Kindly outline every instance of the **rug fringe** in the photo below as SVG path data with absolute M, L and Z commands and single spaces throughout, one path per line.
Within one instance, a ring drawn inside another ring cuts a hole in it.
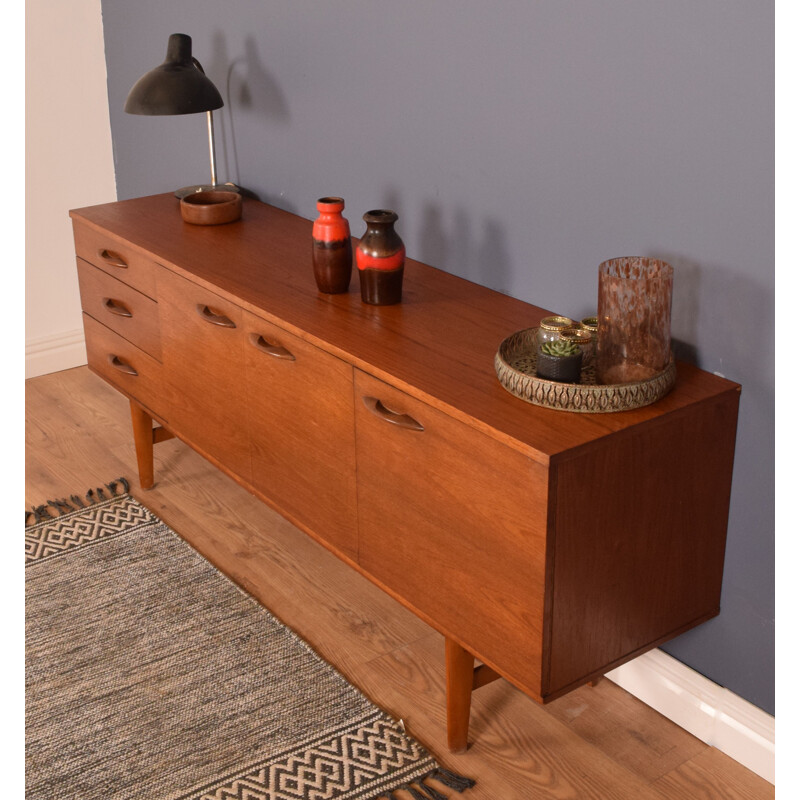
M 447 800 L 446 796 L 441 793 L 431 786 L 420 782 L 420 785 L 424 791 L 428 800 Z
M 467 789 L 472 788 L 475 784 L 474 780 L 455 773 L 442 767 L 438 767 L 426 776 L 435 780 L 453 789 L 459 793 L 461 793 Z
M 425 781 L 430 780 L 435 780 L 459 793 L 461 793 L 475 785 L 475 781 L 471 779 L 457 774 L 441 767 L 437 768 L 411 783 L 403 784 L 396 787 L 391 791 L 376 796 L 373 800 L 400 800 L 393 792 L 405 791 L 415 800 L 448 800 L 447 796 L 442 793 Z
M 49 500 L 44 504 L 32 507 L 25 514 L 25 523 L 26 527 L 42 522 L 103 501 L 112 497 L 128 493 L 130 487 L 128 481 L 122 476 L 102 486 L 88 491 L 83 499 L 74 494 L 64 498 Z

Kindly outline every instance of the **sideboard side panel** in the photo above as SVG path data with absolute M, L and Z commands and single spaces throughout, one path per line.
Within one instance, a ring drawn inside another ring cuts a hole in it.
M 730 391 L 713 402 L 699 404 L 686 413 L 669 415 L 626 436 L 620 436 L 558 465 L 555 487 L 555 536 L 552 629 L 548 694 L 553 694 L 624 661 L 719 613 L 719 608 L 738 407 L 738 391 Z

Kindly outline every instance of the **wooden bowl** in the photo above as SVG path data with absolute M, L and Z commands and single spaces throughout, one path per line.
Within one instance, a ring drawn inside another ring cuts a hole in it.
M 199 225 L 214 225 L 228 223 L 240 219 L 242 211 L 242 198 L 239 193 L 221 190 L 212 190 L 193 193 L 182 198 L 180 202 L 181 212 L 183 220 L 189 223 Z

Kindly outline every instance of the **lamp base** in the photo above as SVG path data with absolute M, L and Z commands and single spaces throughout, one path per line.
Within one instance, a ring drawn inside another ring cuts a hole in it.
M 196 185 L 182 188 L 174 192 L 175 197 L 179 199 L 191 194 L 203 191 L 227 191 L 231 192 L 242 193 L 241 188 L 230 182 L 222 184 L 208 185 Z

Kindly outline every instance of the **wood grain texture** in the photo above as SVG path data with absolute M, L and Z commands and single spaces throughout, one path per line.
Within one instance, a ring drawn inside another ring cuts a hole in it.
M 131 419 L 137 459 L 137 467 L 140 485 L 143 490 L 152 488 L 154 481 L 154 434 L 152 417 L 132 399 L 130 403 L 131 411 Z
M 252 477 L 245 390 L 246 382 L 244 360 L 245 335 L 241 309 L 229 301 L 164 269 L 158 269 L 158 296 L 161 313 L 164 399 L 170 410 L 168 420 L 174 432 L 220 462 L 246 482 Z
M 83 316 L 86 341 L 88 365 L 95 372 L 123 392 L 127 397 L 137 400 L 141 406 L 152 410 L 166 420 L 175 408 L 164 390 L 164 381 L 162 364 L 127 340 L 107 328 L 85 313 Z
M 252 455 L 253 486 L 271 498 L 294 519 L 327 540 L 334 547 L 355 560 L 358 554 L 358 536 L 356 502 L 355 436 L 352 393 L 353 371 L 350 365 L 255 315 L 244 313 L 247 414 Z
M 123 281 L 113 277 L 96 267 L 81 259 L 77 259 L 82 310 L 159 361 L 161 351 L 158 306 L 154 300 L 134 289 Z
M 733 388 L 735 384 L 682 363 L 678 365 L 677 387 L 656 406 L 618 414 L 586 416 L 533 407 L 505 391 L 494 374 L 493 357 L 500 343 L 512 332 L 535 325 L 549 312 L 407 258 L 402 303 L 378 308 L 362 303 L 356 290 L 331 296 L 317 291 L 310 259 L 311 222 L 273 207 L 245 199 L 242 220 L 235 225 L 208 227 L 187 225 L 181 220 L 177 199 L 167 194 L 74 210 L 71 214 L 82 226 L 136 242 L 140 251 L 234 301 L 382 379 L 390 378 L 401 389 L 543 462 L 555 455 Z
M 738 401 L 738 394 L 731 393 L 701 405 L 690 415 L 666 415 L 659 423 L 608 441 L 607 446 L 558 463 L 555 485 L 555 547 L 551 653 L 547 693 L 555 693 L 656 642 L 660 642 L 695 621 L 708 619 L 719 611 Z
M 472 692 L 474 687 L 474 656 L 451 639 L 445 637 L 445 663 L 448 748 L 452 753 L 462 753 L 468 748 L 468 733 Z
M 608 692 L 595 706 L 584 708 L 581 725 L 577 727 L 516 691 L 504 681 L 496 681 L 472 696 L 471 743 L 465 754 L 451 756 L 444 761 L 477 778 L 476 797 L 522 800 L 536 798 L 581 800 L 586 797 L 654 800 L 681 796 L 661 793 L 649 759 L 656 759 L 660 768 L 685 761 L 711 748 L 686 733 L 606 680 Z M 360 669 L 356 676 L 372 698 L 406 721 L 408 728 L 423 737 L 435 737 L 444 724 L 442 670 L 444 659 L 441 637 L 431 636 L 381 657 Z M 737 771 L 717 778 L 721 792 L 736 782 Z M 760 778 L 755 778 L 764 798 L 772 797 L 773 787 Z M 611 705 L 616 697 L 628 713 L 616 717 Z M 654 747 L 676 752 L 673 760 L 665 753 L 654 752 Z M 636 739 L 644 730 L 651 742 Z M 744 769 L 747 780 L 755 777 Z
M 73 229 L 76 251 L 79 258 L 94 265 L 149 297 L 153 297 L 155 292 L 155 265 L 149 256 L 133 243 L 123 237 L 118 237 L 106 230 L 100 230 L 76 220 Z
M 774 787 L 767 784 L 759 777 L 747 771 L 741 773 L 741 766 L 728 756 L 713 748 L 706 748 L 698 755 L 670 772 L 654 783 L 654 787 L 666 798 L 673 800 L 684 800 L 688 798 L 695 800 L 757 800 L 761 798 L 774 796 Z
M 493 667 L 539 697 L 544 620 L 547 472 L 535 462 L 375 379 L 358 371 L 355 380 L 359 518 L 359 565 L 429 618 L 441 631 Z M 415 430 L 385 421 L 364 405 L 363 398 L 377 398 L 389 411 L 415 419 L 425 430 Z
M 699 754 L 708 750 L 708 746 L 684 730 L 665 723 L 664 717 L 635 697 L 623 691 L 608 679 L 600 678 L 593 687 L 587 685 L 543 706 L 549 715 L 566 725 L 575 733 L 648 782 L 655 781 Z
M 127 356 L 98 358 L 95 350 L 116 335 L 87 317 L 91 366 L 166 423 L 169 429 L 448 637 L 536 699 L 545 702 L 711 617 L 718 610 L 738 400 L 736 385 L 682 364 L 675 390 L 653 406 L 598 418 L 533 407 L 505 393 L 494 374 L 493 353 L 512 321 L 525 317 L 528 328 L 544 311 L 421 264 L 411 263 L 403 302 L 395 306 L 369 306 L 346 294 L 325 296 L 315 289 L 309 254 L 310 222 L 257 202 L 247 202 L 241 224 L 206 228 L 178 223 L 172 196 L 158 196 L 74 211 L 78 249 L 124 271 L 140 261 L 155 276 L 163 363 L 160 388 L 143 381 Z M 143 485 L 151 484 L 149 442 L 139 447 Z
M 693 797 L 768 800 L 774 797 L 774 787 L 720 753 L 697 740 L 607 680 L 594 689 L 583 689 L 543 707 L 500 680 L 473 694 L 472 746 L 462 756 L 449 755 L 444 742 L 444 640 L 400 605 L 280 517 L 177 439 L 158 445 L 155 455 L 158 480 L 152 490 L 142 492 L 135 483 L 136 461 L 130 433 L 128 400 L 84 367 L 26 380 L 26 506 L 89 489 L 122 475 L 131 479 L 132 494 L 260 600 L 348 678 L 394 716 L 404 719 L 409 732 L 432 750 L 445 765 L 479 780 L 469 794 L 473 800 L 581 800 L 585 797 L 642 800 L 686 800 Z

